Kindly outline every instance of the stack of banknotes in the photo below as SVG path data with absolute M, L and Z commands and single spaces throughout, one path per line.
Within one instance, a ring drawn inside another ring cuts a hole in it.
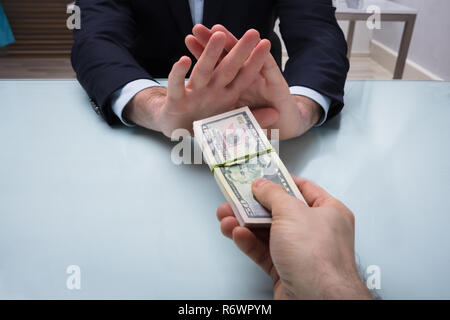
M 251 185 L 254 180 L 261 177 L 282 185 L 288 193 L 304 201 L 302 196 L 295 183 L 259 125 L 248 107 L 244 107 L 222 114 L 194 122 L 194 132 L 196 140 L 199 144 L 205 160 L 213 174 L 220 188 L 231 207 L 240 225 L 248 227 L 265 227 L 270 226 L 272 219 L 271 214 L 256 200 L 251 190 Z

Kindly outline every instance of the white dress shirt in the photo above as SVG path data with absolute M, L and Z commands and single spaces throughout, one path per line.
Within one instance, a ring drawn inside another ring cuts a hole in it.
M 120 89 L 116 90 L 112 95 L 111 105 L 113 111 L 125 125 L 129 126 L 133 126 L 133 125 L 125 121 L 122 116 L 123 111 L 128 102 L 138 93 L 144 89 L 157 86 L 161 86 L 158 82 L 147 79 L 139 79 L 134 81 L 130 82 Z M 317 102 L 322 108 L 324 112 L 322 117 L 317 125 L 318 126 L 322 125 L 325 121 L 330 107 L 331 99 L 328 97 L 323 95 L 312 89 L 301 86 L 292 86 L 290 89 L 291 94 L 305 96 Z M 204 0 L 189 0 L 190 7 L 193 23 L 194 25 L 202 23 L 203 17 Z

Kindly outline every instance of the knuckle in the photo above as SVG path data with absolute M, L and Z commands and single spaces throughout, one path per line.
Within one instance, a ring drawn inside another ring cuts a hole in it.
M 313 189 L 311 188 L 315 187 L 315 184 L 309 180 L 303 180 L 303 182 L 301 186 L 301 189 L 308 190 Z
M 271 182 L 272 183 L 267 183 L 264 185 L 262 187 L 265 194 L 276 201 L 281 203 L 285 203 L 286 197 L 285 197 L 287 194 L 285 190 L 281 185 Z
M 272 204 L 272 211 L 277 212 L 285 212 L 289 207 L 286 202 L 282 201 L 274 201 L 276 202 Z
M 314 200 L 311 206 L 314 207 L 319 207 L 323 206 L 323 205 L 326 201 L 328 198 L 326 196 L 322 195 L 318 196 L 314 199 Z
M 353 229 L 355 225 L 355 217 L 352 211 L 350 210 L 341 202 L 338 200 L 334 199 L 330 201 L 330 204 L 333 209 L 332 212 L 333 216 L 337 219 L 341 219 L 342 221 L 342 218 L 349 223 L 350 223 Z
M 291 215 L 296 216 L 299 211 L 301 207 L 298 202 L 293 199 L 289 196 L 285 196 L 287 197 L 279 197 L 276 202 L 272 205 L 272 212 L 279 213 L 284 213 L 285 218 L 286 217 Z
M 344 211 L 345 214 L 349 222 L 350 222 L 353 228 L 355 225 L 355 216 L 353 212 L 347 209 L 347 210 Z

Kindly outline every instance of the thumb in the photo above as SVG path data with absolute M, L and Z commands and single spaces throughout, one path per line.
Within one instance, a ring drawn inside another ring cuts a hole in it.
M 280 185 L 271 181 L 261 178 L 255 180 L 252 184 L 252 191 L 257 200 L 267 209 L 272 212 L 273 207 L 279 204 L 283 204 L 291 201 L 296 199 L 287 193 L 285 189 Z

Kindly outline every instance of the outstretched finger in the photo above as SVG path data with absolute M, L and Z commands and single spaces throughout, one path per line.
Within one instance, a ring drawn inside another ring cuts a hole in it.
M 260 74 L 261 69 L 262 69 L 266 59 L 270 54 L 271 43 L 267 40 L 261 40 L 258 44 L 253 51 L 241 69 L 236 77 L 233 81 L 230 86 L 232 89 L 241 90 L 250 86 Z
M 206 46 L 211 36 L 214 32 L 222 32 L 226 34 L 226 39 L 225 50 L 228 52 L 237 44 L 238 40 L 227 28 L 222 25 L 218 24 L 214 25 L 211 29 L 209 29 L 203 25 L 199 24 L 194 26 L 193 30 L 193 34 L 201 45 Z
M 236 77 L 236 76 L 243 66 L 253 51 L 260 41 L 259 33 L 256 30 L 252 29 L 247 31 L 244 35 L 228 54 L 226 55 L 215 70 L 214 73 L 214 84 L 219 87 L 224 87 L 230 84 Z M 212 41 L 213 37 L 208 44 Z M 222 32 L 219 33 L 223 34 Z M 224 39 L 225 41 L 225 34 Z
M 213 76 L 213 72 L 216 65 L 223 51 L 225 43 L 225 35 L 221 32 L 215 32 L 211 37 L 210 41 L 209 41 L 195 66 L 193 70 L 189 81 L 187 86 L 198 88 L 205 87 L 209 83 Z
M 185 42 L 186 46 L 188 49 L 197 60 L 199 59 L 205 48 L 198 40 L 195 36 L 191 35 L 189 35 L 185 38 Z
M 223 32 L 220 30 L 214 31 L 209 29 L 205 26 L 201 24 L 198 24 L 193 27 L 192 32 L 195 37 L 203 47 L 207 47 L 206 46 L 210 39 L 213 33 L 218 31 Z
M 200 56 L 199 52 L 200 46 L 204 48 L 206 47 L 213 33 L 218 32 L 222 32 L 224 29 L 228 35 L 229 31 L 224 28 L 220 30 L 216 30 L 214 31 L 209 29 L 202 24 L 198 24 L 194 26 L 192 31 L 193 35 L 189 36 L 188 35 L 189 39 L 187 38 L 186 44 L 188 48 L 198 60 Z M 218 62 L 222 61 L 226 54 L 230 51 L 232 47 L 231 48 L 225 49 L 223 51 L 220 58 L 219 58 Z M 227 34 L 226 45 L 228 47 L 229 39 Z M 195 38 L 196 43 L 193 42 L 191 37 Z
M 230 51 L 231 51 L 233 47 L 237 44 L 238 40 L 231 32 L 222 25 L 218 24 L 216 24 L 211 28 L 211 32 L 218 32 L 218 31 L 222 32 L 226 35 L 226 39 L 225 50 L 229 52 Z
M 191 66 L 192 62 L 189 57 L 183 56 L 173 66 L 168 78 L 168 97 L 175 100 L 181 99 L 185 93 L 185 79 L 188 72 Z
M 270 84 L 274 84 L 279 83 L 281 79 L 280 77 L 281 73 L 275 60 L 270 53 L 266 58 L 262 71 L 262 73 L 268 82 Z M 226 35 L 226 39 L 225 50 L 227 51 L 231 51 L 238 41 L 238 40 L 230 31 L 226 29 L 223 25 L 217 24 L 211 28 L 211 32 L 216 32 L 221 31 Z M 201 34 L 202 39 L 206 39 L 205 35 L 204 30 L 198 34 Z

